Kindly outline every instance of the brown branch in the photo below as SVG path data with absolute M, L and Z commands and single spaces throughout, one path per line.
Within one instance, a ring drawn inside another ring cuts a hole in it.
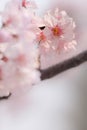
M 51 67 L 44 70 L 40 70 L 41 74 L 41 80 L 43 80 L 51 78 L 57 75 L 58 74 L 59 74 L 71 68 L 76 67 L 83 63 L 87 61 L 87 50 L 79 54 L 78 55 L 71 58 L 62 62 Z M 0 97 L 0 100 L 8 99 L 11 95 L 11 94 L 10 92 L 8 96 L 6 96 Z
M 87 61 L 87 50 L 71 58 L 60 63 L 48 68 L 44 70 L 40 70 L 41 72 L 41 80 L 43 80 L 51 78 L 57 75 L 58 74 L 59 74 L 65 71 L 74 67 L 76 67 L 83 63 Z

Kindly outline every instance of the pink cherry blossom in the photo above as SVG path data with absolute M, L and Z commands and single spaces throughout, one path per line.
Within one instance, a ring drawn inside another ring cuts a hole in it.
M 72 18 L 69 17 L 65 11 L 59 11 L 57 8 L 54 12 L 50 11 L 47 12 L 47 14 L 45 14 L 44 18 L 45 26 L 46 26 L 44 30 L 45 35 L 49 38 L 47 39 L 51 41 L 49 45 L 51 49 L 55 50 L 53 51 L 58 51 L 60 52 L 64 50 L 75 49 L 76 44 L 77 44 L 75 40 L 75 33 L 74 35 L 75 24 Z
M 15 87 L 21 87 L 30 86 L 40 81 L 40 72 L 38 71 L 39 65 L 39 61 L 38 59 L 39 55 L 38 44 L 36 38 L 36 34 L 40 32 L 39 26 L 41 26 L 42 22 L 42 20 L 37 16 L 33 10 L 34 8 L 35 10 L 35 6 L 34 2 L 30 2 L 26 1 L 25 2 L 26 7 L 23 7 L 22 3 L 20 3 L 24 1 L 15 0 L 14 2 L 12 1 L 9 2 L 6 6 L 5 10 L 1 13 L 2 19 L 2 27 L 0 31 L 0 50 L 1 54 L 0 63 L 0 76 L 2 79 L 1 81 L 3 86 L 9 88 L 7 89 L 11 89 Z
M 40 17 L 36 15 L 36 11 L 37 7 L 36 3 L 34 1 L 22 0 L 12 0 L 7 3 L 7 4 L 3 12 L 0 13 L 2 20 L 2 25 L 0 29 L 0 82 L 4 88 L 5 87 L 11 90 L 16 87 L 26 88 L 24 87 L 29 86 L 36 84 L 40 81 L 40 74 L 39 69 L 41 64 L 40 61 L 40 55 L 43 54 L 48 53 L 48 56 L 51 51 L 53 51 L 57 52 L 57 51 L 61 52 L 64 50 L 68 50 L 74 48 L 76 44 L 74 32 L 75 26 L 75 22 L 74 24 L 73 19 L 68 16 L 65 11 L 61 11 L 59 12 L 57 8 L 54 12 L 49 11 L 47 14 L 45 14 L 44 18 L 40 18 Z M 45 28 L 42 31 L 41 28 Z

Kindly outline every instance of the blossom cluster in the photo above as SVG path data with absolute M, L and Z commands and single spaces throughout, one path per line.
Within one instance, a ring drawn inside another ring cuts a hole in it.
M 52 50 L 57 52 L 58 51 L 60 52 L 69 50 L 70 49 L 75 49 L 76 42 L 75 39 L 74 28 L 75 30 L 75 24 L 72 18 L 69 17 L 65 11 L 60 11 L 56 8 L 54 12 L 52 11 L 48 11 L 41 19 L 36 13 L 37 6 L 34 1 L 22 0 L 10 0 L 6 5 L 4 11 L 0 13 L 1 18 L 1 22 L 2 24 L 0 30 L 0 88 L 4 87 L 12 89 L 12 88 L 16 87 L 20 87 L 30 86 L 40 81 L 40 71 L 39 73 L 40 65 L 40 57 L 41 53 L 45 53 L 51 49 Z

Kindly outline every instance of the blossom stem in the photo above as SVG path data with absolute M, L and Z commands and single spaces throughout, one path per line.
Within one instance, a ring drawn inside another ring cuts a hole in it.
M 57 75 L 58 74 L 59 74 L 65 71 L 74 67 L 76 67 L 85 62 L 87 62 L 87 50 L 85 51 L 84 51 L 81 53 L 71 58 L 60 63 L 46 69 L 42 70 L 40 70 L 41 74 L 41 80 L 43 80 L 51 78 Z

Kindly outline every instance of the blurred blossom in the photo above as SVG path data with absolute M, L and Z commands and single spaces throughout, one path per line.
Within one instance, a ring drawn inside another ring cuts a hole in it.
M 40 58 L 41 52 L 44 56 L 48 51 L 50 55 L 50 50 L 57 52 L 59 51 L 60 52 L 65 51 L 71 49 L 75 49 L 76 42 L 75 39 L 74 28 L 75 30 L 75 24 L 72 18 L 69 17 L 65 11 L 60 11 L 57 9 L 53 12 L 49 11 L 41 18 L 36 15 L 37 4 L 33 1 L 23 0 L 10 0 L 12 1 L 8 2 L 3 12 L 0 13 L 2 20 L 2 25 L 0 31 L 0 78 L 2 83 L 4 87 L 12 88 L 20 86 L 22 87 L 26 86 L 30 86 L 40 81 L 40 74 L 39 70 L 40 66 Z

